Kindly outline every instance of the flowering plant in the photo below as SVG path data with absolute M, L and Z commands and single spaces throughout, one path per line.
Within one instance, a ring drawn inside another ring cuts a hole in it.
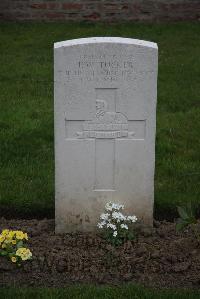
M 121 244 L 127 239 L 129 240 L 134 238 L 135 236 L 134 232 L 129 230 L 128 224 L 130 223 L 134 223 L 137 221 L 137 217 L 135 215 L 131 216 L 126 216 L 120 211 L 124 209 L 124 205 L 123 205 L 110 202 L 105 205 L 105 207 L 106 213 L 101 214 L 100 217 L 101 222 L 97 223 L 98 228 L 102 229 L 106 229 L 106 237 L 108 241 L 115 245 L 119 245 Z
M 9 259 L 14 263 L 15 263 L 20 266 L 20 262 L 23 261 L 28 260 L 32 258 L 32 254 L 30 250 L 28 248 L 24 247 L 24 242 L 28 240 L 28 237 L 27 233 L 23 233 L 22 231 L 14 230 L 14 231 L 7 229 L 5 229 L 1 232 L 0 237 L 0 254 L 1 256 L 5 256 Z

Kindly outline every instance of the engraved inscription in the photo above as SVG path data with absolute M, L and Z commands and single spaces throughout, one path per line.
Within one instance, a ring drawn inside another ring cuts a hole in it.
M 67 82 L 74 80 L 87 81 L 111 81 L 109 82 L 121 80 L 129 81 L 134 80 L 136 75 L 134 62 L 134 57 L 131 55 L 121 57 L 121 56 L 115 54 L 109 55 L 104 54 L 102 55 L 81 55 L 79 59 L 73 62 L 73 67 L 66 69 L 65 74 Z
M 128 129 L 128 121 L 126 117 L 122 113 L 118 112 L 113 112 L 107 111 L 108 107 L 107 102 L 104 100 L 98 100 L 97 98 L 96 103 L 96 113 L 94 119 L 91 121 L 85 121 L 82 126 L 83 130 L 84 131 L 77 131 L 76 134 L 77 138 L 104 138 L 109 139 L 109 138 L 113 139 L 117 138 L 132 137 L 134 136 L 134 132 L 129 132 Z

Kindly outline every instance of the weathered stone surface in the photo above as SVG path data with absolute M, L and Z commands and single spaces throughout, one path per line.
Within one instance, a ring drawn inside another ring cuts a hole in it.
M 55 151 L 56 173 L 56 232 L 66 232 L 78 230 L 86 231 L 95 229 L 99 216 L 107 202 L 112 201 L 125 204 L 127 214 L 135 214 L 147 223 L 152 223 L 154 188 L 154 158 L 156 117 L 157 45 L 150 42 L 124 38 L 110 37 L 97 37 L 65 41 L 54 44 L 55 62 L 54 68 L 55 92 Z

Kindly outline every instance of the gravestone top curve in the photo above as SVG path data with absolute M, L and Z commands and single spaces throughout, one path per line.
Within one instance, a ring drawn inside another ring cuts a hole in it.
M 116 37 L 91 37 L 87 38 L 84 38 L 69 40 L 58 42 L 54 43 L 54 48 L 56 49 L 62 47 L 85 44 L 102 43 L 115 43 L 128 44 L 132 44 L 140 46 L 153 48 L 156 49 L 158 48 L 156 43 L 148 41 L 141 40 L 128 38 Z

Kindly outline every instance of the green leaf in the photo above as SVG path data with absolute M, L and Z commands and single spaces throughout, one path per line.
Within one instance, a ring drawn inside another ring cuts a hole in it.
M 23 247 L 23 241 L 19 241 L 16 246 L 17 248 L 18 249 L 22 247 Z
M 194 217 L 194 215 L 191 201 L 189 201 L 189 203 L 188 201 L 186 205 L 187 211 L 187 213 L 189 217 Z
M 3 250 L 1 251 L 0 252 L 1 257 L 2 256 L 6 256 L 7 255 L 7 251 Z
M 188 223 L 191 224 L 196 224 L 197 223 L 197 219 L 196 221 L 195 217 L 191 217 L 189 218 L 188 219 Z
M 9 253 L 8 256 L 11 257 L 15 255 L 15 253 L 13 252 L 11 253 Z
M 184 221 L 180 221 L 180 222 L 176 224 L 176 229 L 177 231 L 181 231 L 186 227 L 188 226 L 188 222 Z
M 189 216 L 185 208 L 179 206 L 178 208 L 177 206 L 178 212 L 179 214 L 182 219 L 186 219 L 190 217 Z
M 127 236 L 128 240 L 131 240 L 135 238 L 135 234 L 133 232 L 129 232 Z

